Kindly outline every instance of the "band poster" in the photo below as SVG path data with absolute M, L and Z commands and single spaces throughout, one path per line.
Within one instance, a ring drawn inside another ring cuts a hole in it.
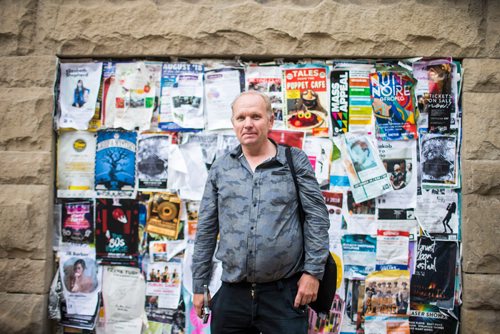
M 90 244 L 94 242 L 94 200 L 65 200 L 61 205 L 62 209 L 61 216 L 61 236 L 63 244 L 71 242 L 76 243 Z
M 101 81 L 102 63 L 97 62 L 93 63 L 64 63 L 60 64 L 60 69 L 61 73 L 59 87 L 59 103 L 60 113 L 58 123 L 58 128 L 72 128 L 78 130 L 87 130 L 90 121 L 95 114 L 97 98 Z
M 60 134 L 57 144 L 57 193 L 58 197 L 79 197 L 77 198 L 93 197 L 94 192 L 94 177 L 96 146 L 96 137 L 95 133 L 83 131 L 65 131 Z
M 147 275 L 146 294 L 148 296 L 157 296 L 157 308 L 176 308 L 178 304 L 181 293 L 182 265 L 180 262 L 168 261 L 170 262 L 159 262 L 149 263 L 146 271 Z
M 130 132 L 113 130 L 107 131 L 98 131 L 97 142 L 95 173 L 95 185 L 96 195 L 100 197 L 132 197 L 135 191 L 136 163 L 136 150 L 137 132 Z
M 418 219 L 420 224 L 425 231 L 434 238 L 439 239 L 458 240 L 459 221 L 460 213 L 459 195 L 456 190 L 446 189 L 426 189 L 422 188 L 420 193 L 417 197 L 417 205 L 415 214 Z
M 459 164 L 458 157 L 457 136 L 452 134 L 448 135 L 434 134 L 423 134 L 420 138 L 420 157 L 421 179 L 421 184 L 423 188 L 455 188 L 459 187 Z
M 169 149 L 172 139 L 170 135 L 162 133 L 143 133 L 139 135 L 137 147 L 137 172 L 138 190 L 167 190 L 168 168 L 168 161 Z
M 265 94 L 269 97 L 274 117 L 274 122 L 273 129 L 283 129 L 285 128 L 283 116 L 283 105 L 282 82 L 282 74 L 280 66 L 256 66 L 250 65 L 245 68 L 246 90 L 249 91 L 257 91 Z
M 327 68 L 319 65 L 303 65 L 283 69 L 283 75 L 285 87 L 284 91 L 285 105 L 285 110 L 284 119 L 287 129 L 305 131 L 309 133 L 313 133 L 329 128 L 328 98 L 329 92 L 327 82 Z
M 420 305 L 410 311 L 410 323 L 411 333 L 420 334 L 425 334 L 429 333 L 438 334 L 458 334 L 458 329 L 459 321 L 454 315 L 446 310 L 443 310 L 435 306 L 429 305 Z

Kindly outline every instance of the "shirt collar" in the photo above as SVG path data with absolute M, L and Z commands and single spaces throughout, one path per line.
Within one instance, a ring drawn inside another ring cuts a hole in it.
M 282 145 L 278 145 L 273 139 L 269 138 L 268 138 L 276 147 L 277 148 L 277 152 L 275 158 L 275 159 L 283 165 L 287 163 L 285 151 L 286 147 Z M 240 144 L 231 151 L 230 152 L 230 156 L 233 158 L 239 158 L 243 154 L 242 149 Z

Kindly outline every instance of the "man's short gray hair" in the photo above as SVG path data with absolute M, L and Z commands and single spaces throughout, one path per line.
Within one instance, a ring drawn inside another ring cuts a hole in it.
M 267 95 L 263 93 L 258 91 L 250 90 L 251 91 L 246 91 L 241 93 L 235 98 L 231 104 L 232 113 L 234 114 L 234 106 L 238 99 L 243 96 L 250 95 L 256 95 L 261 97 L 265 104 L 266 112 L 268 113 L 269 117 L 273 117 L 273 113 L 270 99 Z

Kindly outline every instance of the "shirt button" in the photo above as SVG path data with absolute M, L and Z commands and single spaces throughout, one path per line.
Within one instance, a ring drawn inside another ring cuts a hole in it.
M 252 254 L 252 250 L 251 251 L 250 249 L 249 254 Z
M 253 206 L 256 207 L 257 205 L 257 203 L 254 203 Z
M 251 227 L 251 230 L 255 229 L 253 228 L 255 227 Z
M 255 182 L 254 185 L 257 186 L 258 184 L 258 182 Z

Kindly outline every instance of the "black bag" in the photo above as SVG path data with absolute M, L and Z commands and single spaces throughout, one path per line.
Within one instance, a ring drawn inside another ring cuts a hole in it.
M 320 282 L 317 298 L 317 300 L 308 305 L 317 313 L 328 313 L 331 308 L 336 291 L 337 277 L 337 266 L 330 252 L 328 252 L 327 263 L 326 261 L 323 279 Z M 288 164 L 292 174 L 295 186 L 297 192 L 299 216 L 302 228 L 304 227 L 305 215 L 299 194 L 299 187 L 297 181 L 296 174 L 292 159 L 290 147 L 286 147 L 286 156 Z

